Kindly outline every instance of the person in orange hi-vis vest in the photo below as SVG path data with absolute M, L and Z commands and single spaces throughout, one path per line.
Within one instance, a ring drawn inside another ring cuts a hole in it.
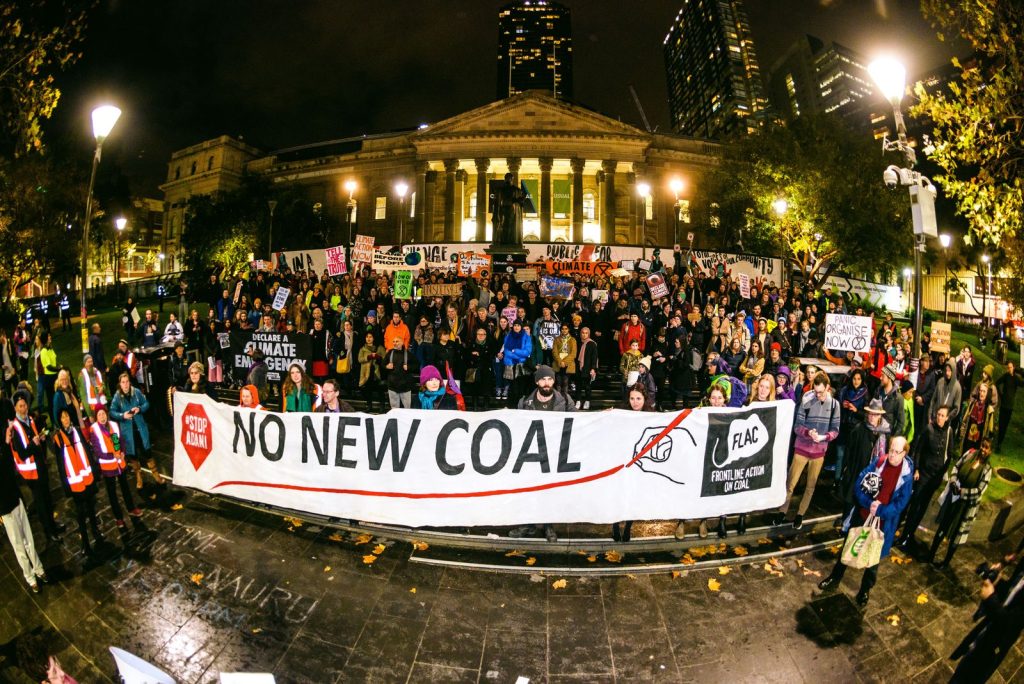
M 8 423 L 6 438 L 15 465 L 15 469 L 32 492 L 35 512 L 50 542 L 60 539 L 61 527 L 55 522 L 53 505 L 50 493 L 50 485 L 47 455 L 44 444 L 45 436 L 40 431 L 35 420 L 29 414 L 29 408 L 32 401 L 31 395 L 24 391 L 17 391 L 13 397 L 15 418 Z
M 104 405 L 97 408 L 94 422 L 89 426 L 89 437 L 93 452 L 97 458 L 101 477 L 104 483 L 119 532 L 125 532 L 125 523 L 123 513 L 116 491 L 119 485 L 125 506 L 131 517 L 134 529 L 139 532 L 142 528 L 141 510 L 135 505 L 126 473 L 127 465 L 119 425 L 109 419 L 108 411 Z
M 55 431 L 51 444 L 56 458 L 58 470 L 65 493 L 70 496 L 75 505 L 78 530 L 82 540 L 83 551 L 88 558 L 94 557 L 94 549 L 90 542 L 86 527 L 87 517 L 92 531 L 94 544 L 101 545 L 105 541 L 99 529 L 96 511 L 96 474 L 93 461 L 89 452 L 86 441 L 79 427 L 74 424 L 70 411 L 65 407 L 57 416 L 60 427 Z
M 24 578 L 33 592 L 38 593 L 39 583 L 46 581 L 45 569 L 36 549 L 32 532 L 28 519 L 19 486 L 21 478 L 17 475 L 13 459 L 0 458 L 0 520 L 13 549 Z
M 83 367 L 79 374 L 78 390 L 83 412 L 89 421 L 94 421 L 96 412 L 99 407 L 107 407 L 108 401 L 103 374 L 95 366 L 93 357 L 88 354 L 84 356 Z

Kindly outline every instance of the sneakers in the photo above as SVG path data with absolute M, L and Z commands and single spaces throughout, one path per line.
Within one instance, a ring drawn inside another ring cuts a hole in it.
M 132 509 L 134 510 L 129 511 L 129 515 L 133 517 L 141 517 L 142 513 L 141 509 L 137 508 Z
M 777 512 L 769 517 L 768 521 L 769 525 L 774 526 L 779 526 L 785 522 L 785 514 Z
M 40 590 L 37 582 L 33 582 L 29 584 L 31 590 L 34 594 L 38 594 Z
M 817 584 L 820 591 L 828 591 L 833 589 L 838 586 L 840 580 L 836 577 L 831 574 Z
M 705 539 L 708 535 L 708 531 L 706 521 L 702 519 L 700 522 L 699 527 L 698 533 L 700 538 Z
M 674 531 L 674 537 L 678 540 L 683 540 L 685 537 L 685 521 L 679 521 Z
M 590 401 L 588 400 L 583 403 L 583 410 L 589 410 L 590 408 Z
M 802 529 L 803 525 L 803 516 L 798 514 L 795 517 L 793 521 L 793 528 L 797 530 Z
M 37 575 L 36 576 L 37 581 L 42 583 L 45 584 L 49 584 L 49 579 L 45 572 Z
M 576 410 L 580 410 L 581 408 L 581 402 L 576 400 L 575 405 Z
M 737 528 L 737 534 L 741 535 L 745 534 L 747 526 L 747 515 L 742 513 L 739 517 Z

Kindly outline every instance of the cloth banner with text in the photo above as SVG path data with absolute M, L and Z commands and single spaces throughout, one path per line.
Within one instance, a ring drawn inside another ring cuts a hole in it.
M 177 393 L 174 399 L 174 483 L 198 490 L 325 516 L 408 526 L 464 526 L 570 522 L 609 523 L 624 520 L 705 518 L 778 507 L 786 498 L 787 454 L 795 404 L 790 401 L 766 402 L 743 408 L 703 408 L 663 414 L 616 410 L 593 413 L 557 413 L 504 410 L 472 413 L 397 409 L 383 415 L 261 412 L 217 403 L 205 396 Z
M 242 380 L 247 376 L 253 361 L 249 353 L 250 349 L 257 348 L 264 352 L 267 369 L 267 381 L 277 382 L 283 380 L 290 365 L 297 363 L 305 369 L 312 354 L 311 339 L 308 334 L 294 332 L 290 333 L 272 333 L 232 329 L 229 335 L 232 359 L 237 379 Z

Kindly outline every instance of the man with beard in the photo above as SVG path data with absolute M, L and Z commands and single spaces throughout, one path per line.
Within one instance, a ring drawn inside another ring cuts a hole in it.
M 555 412 L 575 412 L 575 405 L 570 395 L 555 390 L 555 373 L 551 367 L 544 365 L 539 365 L 534 374 L 536 388 L 528 395 L 519 400 L 518 409 L 523 410 Z M 525 534 L 530 535 L 532 531 L 543 528 L 548 542 L 557 542 L 557 537 L 552 524 L 545 524 L 525 529 Z

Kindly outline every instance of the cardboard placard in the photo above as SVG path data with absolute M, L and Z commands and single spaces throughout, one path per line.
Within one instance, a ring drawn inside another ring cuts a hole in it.
M 355 235 L 355 242 L 352 251 L 352 258 L 353 262 L 364 263 L 371 263 L 374 249 L 375 238 L 373 236 L 359 235 Z
M 944 352 L 949 353 L 951 350 L 951 324 L 940 322 L 933 322 L 931 325 L 931 334 L 929 347 L 929 351 L 934 352 Z
M 872 350 L 872 318 L 865 316 L 856 316 L 827 313 L 826 318 L 824 341 L 824 347 L 834 351 L 848 351 L 868 353 Z
M 458 297 L 462 295 L 462 283 L 435 283 L 433 284 L 426 284 L 422 287 L 421 294 L 424 297 Z
M 492 266 L 491 255 L 472 252 L 465 252 L 458 255 L 457 269 L 456 272 L 458 276 L 465 277 L 481 278 L 490 276 Z
M 515 277 L 517 282 L 537 282 L 539 278 L 539 272 L 537 268 L 520 268 L 515 270 Z

